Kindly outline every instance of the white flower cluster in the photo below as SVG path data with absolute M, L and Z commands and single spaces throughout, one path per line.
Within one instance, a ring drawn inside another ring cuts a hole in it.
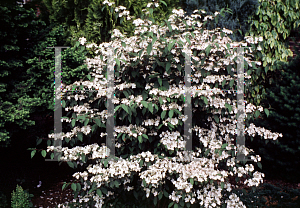
M 238 208 L 247 208 L 235 193 L 234 193 L 229 196 L 229 200 L 226 200 L 227 206 L 227 207 Z
M 102 3 L 105 5 L 106 4 L 109 6 L 113 6 L 111 5 L 116 3 L 114 2 L 110 2 L 106 0 Z
M 156 120 L 152 119 L 146 119 L 148 120 L 145 119 L 142 124 L 146 126 L 149 126 L 155 124 L 153 125 L 158 126 L 160 122 L 160 117 L 157 117 Z
M 84 155 L 92 154 L 92 158 L 94 159 L 99 158 L 104 158 L 107 156 L 107 152 L 109 152 L 109 148 L 108 150 L 107 147 L 101 147 L 100 148 L 98 144 L 91 144 L 93 145 L 88 145 L 84 147 L 77 146 L 73 148 L 70 149 L 66 147 L 62 148 L 61 147 L 49 146 L 47 148 L 47 152 L 56 150 L 56 149 L 62 152 L 66 156 L 62 156 L 61 159 L 62 160 L 82 160 L 82 158 L 81 154 L 86 154 Z
M 251 103 L 249 103 L 248 105 L 247 103 L 246 109 L 246 113 L 251 113 L 255 111 L 256 109 L 260 111 L 261 112 L 263 112 L 263 107 L 261 106 L 255 106 Z
M 146 129 L 143 127 L 130 124 L 130 126 L 119 126 L 115 127 L 115 131 L 117 136 L 117 133 L 123 133 L 127 134 L 131 137 L 132 136 L 136 138 L 139 136 L 143 135 L 141 134 L 146 134 Z M 134 133 L 130 130 L 133 129 L 138 133 Z M 105 135 L 107 135 L 107 133 L 102 134 Z
M 100 165 L 96 165 L 90 166 L 87 168 L 88 172 L 94 175 L 89 179 L 91 182 L 95 182 L 98 184 L 104 184 L 104 182 L 109 181 L 109 178 L 117 177 L 120 178 L 127 176 L 129 177 L 132 171 L 138 172 L 142 169 L 139 166 L 139 164 L 134 162 L 130 162 L 121 158 L 116 162 L 109 161 L 109 168 L 104 168 Z M 77 176 L 81 173 L 77 173 L 76 177 Z
M 185 148 L 186 142 L 180 135 L 179 131 L 170 133 L 168 130 L 167 132 L 163 132 L 159 135 L 162 139 L 160 141 L 162 144 L 167 146 L 167 149 L 172 150 L 174 150 L 174 148 L 182 149 Z
M 86 43 L 86 38 L 82 37 L 80 39 L 79 37 L 80 44 L 83 45 Z
M 221 205 L 221 203 L 220 199 L 222 196 L 221 191 L 223 190 L 219 187 L 217 190 L 213 185 L 209 184 L 207 184 L 201 191 L 197 190 L 197 197 L 199 201 L 200 199 L 200 205 L 206 207 L 204 208 L 211 207 L 217 207 L 217 205 Z
M 262 173 L 256 171 L 256 172 L 253 173 L 253 178 L 251 179 L 246 179 L 244 182 L 244 184 L 247 184 L 249 186 L 256 186 L 256 187 L 261 183 L 263 183 L 263 177 L 266 176 Z
M 91 126 L 89 125 L 85 126 L 84 126 L 80 128 L 78 127 L 74 127 L 74 129 L 72 129 L 72 132 L 68 132 L 66 133 L 62 132 L 61 137 L 62 138 L 57 137 L 60 135 L 55 136 L 55 134 L 48 134 L 49 139 L 50 138 L 54 138 L 55 140 L 59 139 L 68 138 L 72 138 L 73 136 L 77 136 L 78 131 L 79 132 L 83 132 L 86 136 L 87 135 L 91 132 Z
M 250 126 L 245 129 L 246 132 L 253 137 L 257 134 L 256 133 L 260 136 L 264 137 L 266 139 L 271 139 L 275 140 L 279 137 L 283 137 L 282 133 L 278 134 L 279 133 L 273 133 L 269 130 L 268 130 L 263 127 L 257 127 L 252 123 L 251 122 Z

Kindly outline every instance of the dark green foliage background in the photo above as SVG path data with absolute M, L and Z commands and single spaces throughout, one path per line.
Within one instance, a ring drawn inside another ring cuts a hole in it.
M 51 47 L 65 44 L 65 35 L 62 26 L 49 25 L 37 18 L 34 10 L 30 8 L 22 7 L 15 4 L 9 4 L 0 6 L 1 14 L 0 22 L 1 26 L 0 31 L 1 36 L 0 39 L 0 67 L 1 65 L 0 87 L 0 146 L 8 146 L 10 143 L 10 137 L 21 129 L 26 129 L 30 126 L 34 126 L 34 121 L 28 120 L 31 113 L 40 112 L 46 114 L 53 114 L 53 96 L 55 62 L 54 57 L 54 49 L 48 49 L 45 47 Z M 85 56 L 80 47 L 75 46 L 68 49 L 62 49 L 62 79 L 64 83 L 69 84 L 83 77 L 88 73 L 87 68 L 84 64 Z
M 126 32 L 128 37 L 133 36 L 134 27 L 133 20 L 126 20 L 126 17 L 118 17 L 118 15 L 113 8 L 103 4 L 104 0 L 75 0 L 66 1 L 60 0 L 59 1 L 53 0 L 44 0 L 44 4 L 49 12 L 49 18 L 51 23 L 55 23 L 61 25 L 66 26 L 66 32 L 70 38 L 66 40 L 67 45 L 71 44 L 72 45 L 81 37 L 86 37 L 87 41 L 99 44 L 103 42 L 109 42 L 111 36 L 110 32 L 114 29 L 119 29 L 122 33 Z M 172 8 L 183 7 L 183 2 L 179 0 L 165 0 L 166 7 L 162 2 L 158 8 L 154 7 L 153 17 L 156 22 L 161 22 L 172 14 Z M 113 6 L 113 7 L 122 6 L 126 7 L 130 11 L 130 15 L 136 17 L 141 17 L 143 14 L 142 10 L 146 8 L 147 4 L 152 1 L 144 0 L 140 1 L 124 0 L 117 0 Z
M 247 21 L 255 12 L 258 8 L 258 0 L 195 0 L 186 1 L 185 5 L 187 8 L 187 14 L 191 14 L 194 9 L 204 9 L 207 13 L 207 15 L 211 15 L 215 13 L 213 12 L 219 11 L 223 8 L 227 8 L 231 9 L 232 13 L 225 13 L 225 17 L 221 16 L 217 23 L 212 21 L 206 28 L 210 30 L 217 28 L 225 28 L 233 31 L 233 34 L 227 36 L 234 41 L 240 41 L 244 40 L 245 35 L 250 29 L 250 25 Z M 241 29 L 242 34 L 236 30 Z
M 278 66 L 281 71 L 277 75 L 274 82 L 265 88 L 267 93 L 266 98 L 263 102 L 266 106 L 270 105 L 271 107 L 269 118 L 257 119 L 254 123 L 262 126 L 273 131 L 281 132 L 283 134 L 283 138 L 279 138 L 277 143 L 273 141 L 266 144 L 262 141 L 256 140 L 251 145 L 257 150 L 257 154 L 261 155 L 264 172 L 271 177 L 279 177 L 294 182 L 299 182 L 300 178 L 299 174 L 300 168 L 300 92 L 300 73 L 299 69 L 300 65 L 300 54 L 298 51 L 298 55 L 288 63 L 282 63 Z

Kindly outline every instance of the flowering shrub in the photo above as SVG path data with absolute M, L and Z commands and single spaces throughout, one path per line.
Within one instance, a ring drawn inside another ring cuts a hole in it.
M 257 45 L 262 38 L 247 37 L 246 42 L 234 43 L 224 34 L 232 31 L 218 28 L 212 31 L 204 30 L 205 24 L 221 13 L 216 12 L 213 16 L 202 17 L 203 11 L 194 11 L 193 15 L 184 18 L 183 10 L 174 10 L 165 25 L 152 25 L 149 19 L 135 19 L 136 28 L 134 37 L 124 38 L 118 30 L 114 30 L 113 41 L 98 45 L 88 43 L 87 48 L 100 55 L 87 59 L 87 66 L 92 70 L 88 77 L 89 81 L 76 82 L 71 86 L 62 86 L 66 90 L 87 88 L 96 92 L 89 92 L 88 97 L 84 94 L 68 95 L 67 100 L 61 103 L 68 113 L 62 120 L 71 123 L 72 131 L 63 134 L 63 144 L 79 144 L 87 139 L 96 139 L 95 143 L 83 147 L 77 146 L 73 148 L 48 146 L 47 150 L 54 158 L 54 150 L 62 152 L 61 161 L 67 161 L 70 167 L 77 168 L 78 163 L 87 170 L 78 172 L 73 175 L 78 181 L 70 185 L 75 193 L 74 202 L 67 206 L 84 207 L 154 207 L 161 201 L 165 201 L 164 207 L 245 207 L 233 190 L 234 186 L 228 180 L 234 176 L 238 182 L 242 176 L 247 179 L 243 182 L 250 187 L 257 186 L 263 182 L 264 174 L 254 170 L 254 165 L 241 161 L 236 161 L 235 130 L 236 126 L 235 115 L 238 111 L 233 93 L 228 92 L 227 99 L 220 86 L 233 88 L 236 66 L 236 49 L 230 50 L 235 46 L 246 46 L 251 42 L 253 52 L 259 53 Z M 116 87 L 113 103 L 117 105 L 114 115 L 122 120 L 113 128 L 116 145 L 116 160 L 111 160 L 109 149 L 104 145 L 99 146 L 107 133 L 103 133 L 108 116 L 102 105 L 108 79 L 104 72 L 109 69 L 106 63 L 111 52 L 110 45 L 114 50 L 116 67 L 114 71 Z M 181 112 L 185 104 L 184 96 L 185 88 L 180 78 L 183 74 L 184 54 L 191 54 L 192 63 L 192 82 L 199 84 L 192 86 L 193 110 L 193 151 L 188 154 L 182 134 L 182 126 L 187 119 Z M 246 122 L 245 134 L 252 137 L 257 134 L 266 139 L 276 140 L 280 135 Z M 260 106 L 256 107 L 250 103 L 246 107 L 246 121 L 254 110 L 257 117 L 264 109 Z M 261 168 L 259 155 L 255 155 L 252 150 L 245 147 L 242 152 L 251 158 Z M 246 69 L 251 72 L 261 63 L 250 61 L 252 57 L 245 57 Z M 75 127 L 77 121 L 85 124 L 81 127 Z M 181 52 L 176 50 L 176 46 L 185 47 Z M 85 44 L 85 38 L 80 38 L 81 44 Z M 58 138 L 52 133 L 48 138 Z M 72 113 L 72 118 L 67 117 Z M 188 44 L 191 48 L 187 49 Z

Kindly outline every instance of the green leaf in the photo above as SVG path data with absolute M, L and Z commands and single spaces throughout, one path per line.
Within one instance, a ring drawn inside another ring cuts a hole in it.
M 223 144 L 221 148 L 223 149 L 227 147 L 228 145 L 228 143 L 224 143 L 226 144 Z
M 129 114 L 130 114 L 129 111 L 128 106 L 124 104 L 122 104 L 121 107 Z
M 117 140 L 122 134 L 124 133 L 119 133 L 117 137 Z
M 89 122 L 89 118 L 86 118 L 84 122 L 84 126 L 88 126 L 87 125 Z
M 168 206 L 168 208 L 172 207 L 175 202 L 171 202 Z
M 115 60 L 118 66 L 120 67 L 120 60 L 116 58 L 115 59 Z
M 163 195 L 163 192 L 160 192 L 158 196 L 158 199 L 161 200 Z
M 146 108 L 145 107 L 142 111 L 142 112 L 144 116 L 146 112 Z
M 161 97 L 159 97 L 160 106 L 161 105 L 163 105 L 163 101 Z
M 97 189 L 97 195 L 100 197 L 102 197 L 102 193 L 100 189 Z
M 67 161 L 67 164 L 72 168 L 74 168 L 74 166 L 73 162 L 69 161 Z
M 162 79 L 160 78 L 158 78 L 158 82 L 161 87 L 162 85 Z
M 33 158 L 34 154 L 35 156 L 36 150 L 33 150 L 31 153 L 31 158 Z
M 148 107 L 149 111 L 153 114 L 153 108 L 152 103 L 149 103 Z
M 170 24 L 166 19 L 165 21 L 167 24 L 167 26 L 170 32 L 172 32 L 172 28 Z
M 205 50 L 206 56 L 208 56 L 208 53 L 209 55 L 211 48 L 212 50 L 212 48 L 210 44 Z
M 259 162 L 257 162 L 258 167 L 262 170 L 262 164 Z
M 164 194 L 164 195 L 167 199 L 169 196 L 168 192 L 165 191 L 167 190 L 163 190 Z
M 77 132 L 77 136 L 80 141 L 82 142 L 83 140 L 83 133 L 81 132 Z
M 221 182 L 221 188 L 223 191 L 224 187 L 224 182 Z
M 61 103 L 62 103 L 62 107 L 65 108 L 66 104 L 65 100 L 62 100 Z
M 172 40 L 170 44 L 168 46 L 168 51 L 170 52 L 173 47 L 175 43 L 175 40 Z
M 164 125 L 162 124 L 160 124 L 158 128 L 159 129 Z
M 96 119 L 98 118 L 94 119 L 94 120 L 99 127 L 101 127 L 101 123 L 100 119 Z
M 222 82 L 222 88 L 224 88 L 226 82 L 225 78 Z
M 98 128 L 97 125 L 98 124 L 94 124 L 92 128 L 92 133 Z
M 108 161 L 106 159 L 104 162 L 104 166 L 107 167 L 108 165 Z
M 152 43 L 150 43 L 147 47 L 147 52 L 150 56 L 150 54 L 152 50 Z
M 206 104 L 207 106 L 208 102 L 207 98 L 203 96 L 202 98 L 205 104 Z
M 216 38 L 217 36 L 214 34 L 212 38 L 212 43 Z
M 143 141 L 142 136 L 138 136 L 138 139 L 141 144 Z
M 146 108 L 148 108 L 148 103 L 145 101 L 141 101 L 142 105 Z
M 144 50 L 144 48 L 140 50 L 139 53 L 139 60 L 141 57 L 141 55 Z
M 169 73 L 169 68 L 170 70 L 171 63 L 167 62 L 166 65 L 166 72 Z
M 175 203 L 174 208 L 178 208 L 178 204 L 176 204 Z
M 126 43 L 122 41 L 121 45 L 125 48 L 126 48 Z
M 64 190 L 69 184 L 65 182 L 64 183 L 62 187 L 62 190 Z
M 118 187 L 119 189 L 119 185 L 118 181 L 114 181 L 114 183 L 117 189 Z
M 269 110 L 265 108 L 264 110 L 268 118 L 269 114 Z
M 152 16 L 153 14 L 153 8 L 150 8 L 149 11 Z
M 81 184 L 79 183 L 77 183 L 77 190 L 80 191 L 81 189 Z
M 169 118 L 172 118 L 174 113 L 174 110 L 170 110 L 169 113 Z
M 226 43 L 227 49 L 230 50 L 230 44 L 228 43 Z
M 163 120 L 166 114 L 166 111 L 165 110 L 161 113 L 161 117 Z
M 166 2 L 165 2 L 161 0 L 160 2 L 163 3 L 167 8 L 167 6 Z
M 73 118 L 71 123 L 73 128 L 75 125 L 76 120 L 74 119 Z
M 255 112 L 255 118 L 259 118 L 257 117 L 261 114 L 260 113 L 257 109 Z
M 76 191 L 77 187 L 75 183 L 72 183 L 71 186 L 72 190 Z
M 142 134 L 142 136 L 148 140 L 149 140 L 148 136 L 146 134 Z
M 230 86 L 231 89 L 234 83 L 234 80 L 232 79 L 229 84 Z
M 232 110 L 232 106 L 227 103 L 225 103 L 225 107 L 228 108 L 229 112 L 233 111 Z
M 214 44 L 218 47 L 216 48 L 219 49 L 219 44 L 217 43 Z
M 127 93 L 124 89 L 123 92 L 126 98 L 130 97 L 129 96 L 128 91 Z
M 145 179 L 143 179 L 143 184 L 145 188 L 147 185 Z
M 154 197 L 154 202 L 153 200 L 155 207 L 157 204 L 157 197 Z
M 190 178 L 190 182 L 193 186 L 194 184 L 194 179 L 192 178 Z
M 189 44 L 190 46 L 191 44 L 190 40 L 187 36 L 186 39 Z
M 101 189 L 104 194 L 108 194 L 108 192 L 106 188 L 105 187 L 101 187 Z
M 46 155 L 46 150 L 42 150 L 41 153 L 41 154 L 45 159 Z

